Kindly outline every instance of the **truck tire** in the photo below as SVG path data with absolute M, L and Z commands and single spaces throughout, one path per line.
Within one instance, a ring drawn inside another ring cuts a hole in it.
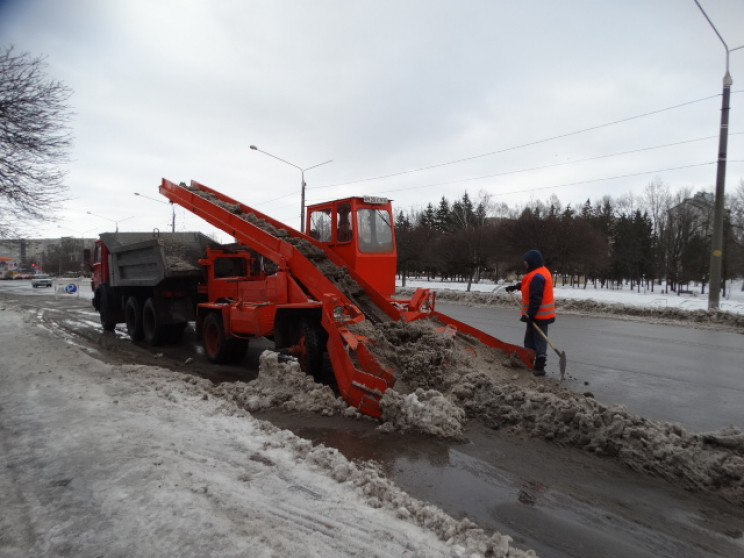
M 144 338 L 143 321 L 142 315 L 143 313 L 143 308 L 140 300 L 134 296 L 130 296 L 127 301 L 125 307 L 125 320 L 129 336 L 134 341 L 140 341 Z
M 209 361 L 220 364 L 240 361 L 245 355 L 248 343 L 246 339 L 231 338 L 227 338 L 224 332 L 224 327 L 221 315 L 217 312 L 211 312 L 204 319 L 201 330 L 202 340 L 206 355 Z
M 158 346 L 163 344 L 166 339 L 166 329 L 160 321 L 154 299 L 151 297 L 145 301 L 142 312 L 143 337 L 146 343 L 152 346 Z
M 105 331 L 114 331 L 117 321 L 118 310 L 115 305 L 116 303 L 116 298 L 110 288 L 107 284 L 101 284 L 98 289 L 99 309 L 100 318 L 102 326 Z

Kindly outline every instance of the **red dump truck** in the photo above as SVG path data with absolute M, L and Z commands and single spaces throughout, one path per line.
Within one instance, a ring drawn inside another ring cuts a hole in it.
M 193 322 L 209 359 L 217 363 L 241 359 L 251 338 L 266 337 L 274 340 L 276 348 L 296 355 L 304 370 L 322 379 L 325 352 L 331 364 L 333 382 L 347 402 L 369 416 L 380 417 L 380 396 L 395 383 L 395 370 L 380 364 L 370 349 L 370 339 L 353 331 L 354 325 L 368 320 L 372 325 L 390 321 L 406 323 L 417 319 L 436 319 L 450 334 L 456 330 L 516 356 L 531 368 L 532 352 L 506 343 L 436 311 L 434 292 L 419 288 L 410 299 L 393 298 L 397 260 L 391 201 L 376 197 L 354 197 L 307 206 L 305 233 L 297 231 L 258 211 L 197 182 L 176 184 L 163 178 L 160 193 L 236 239 L 234 244 L 221 246 L 201 233 L 104 233 L 96 243 L 93 261 L 93 304 L 100 315 L 103 328 L 112 331 L 118 323 L 125 323 L 130 337 L 154 345 L 178 341 L 187 323 Z

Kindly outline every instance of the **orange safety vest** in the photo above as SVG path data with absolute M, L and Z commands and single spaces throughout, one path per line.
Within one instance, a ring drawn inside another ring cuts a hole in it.
M 528 316 L 530 297 L 530 285 L 534 276 L 538 274 L 543 276 L 545 280 L 545 285 L 541 304 L 535 319 L 542 320 L 552 319 L 556 318 L 552 276 L 546 266 L 542 266 L 533 270 L 523 277 L 521 284 L 522 302 L 522 306 L 521 315 Z

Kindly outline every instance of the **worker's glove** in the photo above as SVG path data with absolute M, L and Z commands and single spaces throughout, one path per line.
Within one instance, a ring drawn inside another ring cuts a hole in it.
M 519 289 L 519 285 L 509 285 L 511 286 L 507 286 L 505 289 L 506 292 L 511 293 Z

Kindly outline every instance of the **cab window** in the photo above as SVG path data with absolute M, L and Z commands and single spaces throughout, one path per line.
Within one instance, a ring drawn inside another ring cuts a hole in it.
M 216 258 L 214 262 L 214 274 L 215 278 L 240 277 L 245 276 L 244 260 L 241 258 Z
M 321 242 L 331 242 L 331 209 L 325 209 L 311 212 L 308 227 L 309 225 L 310 236 Z
M 390 252 L 393 248 L 393 242 L 391 220 L 388 211 L 377 209 L 359 209 L 357 213 L 359 244 L 360 251 L 369 253 Z

